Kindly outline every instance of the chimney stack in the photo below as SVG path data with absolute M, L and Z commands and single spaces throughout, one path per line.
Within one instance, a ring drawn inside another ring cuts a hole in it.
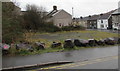
M 57 6 L 53 6 L 53 10 L 57 10 Z
M 102 14 L 101 12 L 100 16 L 104 15 Z
M 80 18 L 81 19 L 83 19 L 82 15 Z

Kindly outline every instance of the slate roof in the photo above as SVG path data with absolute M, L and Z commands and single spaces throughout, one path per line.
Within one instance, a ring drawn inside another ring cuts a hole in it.
M 111 14 L 102 14 L 104 15 L 100 15 L 99 19 L 108 19 L 109 18 Z
M 51 16 L 57 12 L 59 11 L 57 10 L 52 10 L 51 12 L 46 15 L 49 17 L 53 17 Z
M 59 10 L 53 10 L 47 14 L 47 17 L 52 17 L 58 13 L 65 10 L 61 9 Z M 65 11 L 67 13 L 70 15 L 69 13 Z
M 116 11 L 117 10 L 112 10 L 112 11 L 105 13 L 101 15 L 100 15 L 99 19 L 108 19 L 111 15 L 112 13 Z
M 84 18 L 79 18 L 79 21 L 85 21 L 89 20 L 89 17 L 82 17 Z
M 88 18 L 90 19 L 87 20 L 95 20 L 99 19 L 99 15 L 94 15 Z
M 113 10 L 111 11 L 110 11 L 106 13 L 95 15 L 85 17 L 81 18 L 78 18 L 77 21 L 84 21 L 91 20 L 104 19 L 108 19 L 112 13 L 116 11 L 117 10 Z M 119 9 L 120 9 L 120 8 L 119 7 Z M 119 12 L 120 12 L 120 11 L 119 10 Z
M 120 14 L 120 8 L 119 8 L 115 10 L 116 11 L 112 13 L 113 15 L 118 14 Z

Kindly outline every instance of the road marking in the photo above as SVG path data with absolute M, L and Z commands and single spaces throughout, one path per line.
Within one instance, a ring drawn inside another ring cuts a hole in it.
M 63 69 L 72 67 L 83 66 L 90 64 L 92 64 L 102 62 L 111 60 L 116 59 L 119 57 L 117 56 L 108 56 L 110 57 L 99 58 L 87 61 L 75 63 L 67 64 L 56 66 L 47 67 L 43 68 L 39 68 L 34 70 L 28 70 L 31 71 L 37 71 L 41 70 L 54 69 Z

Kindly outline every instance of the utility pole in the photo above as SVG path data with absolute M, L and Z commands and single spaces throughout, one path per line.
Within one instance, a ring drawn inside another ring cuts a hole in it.
M 74 8 L 72 6 L 72 20 L 74 16 Z
M 118 8 L 120 8 L 120 0 L 118 3 Z

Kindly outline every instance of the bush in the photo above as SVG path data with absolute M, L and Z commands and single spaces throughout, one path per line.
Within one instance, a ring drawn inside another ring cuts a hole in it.
M 41 26 L 39 29 L 40 33 L 41 31 L 44 32 L 56 32 L 61 31 L 61 29 L 53 24 L 52 22 L 47 22 L 49 23 L 44 23 L 42 28 Z

